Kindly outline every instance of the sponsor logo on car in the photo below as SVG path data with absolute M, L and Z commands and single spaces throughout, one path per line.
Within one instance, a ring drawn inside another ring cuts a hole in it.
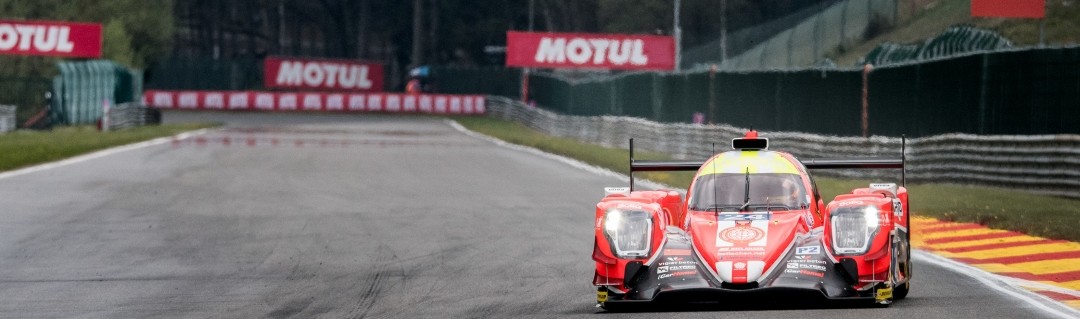
M 796 250 L 796 255 L 815 255 L 820 254 L 821 246 L 816 245 L 814 246 L 807 246 L 797 247 Z
M 689 249 L 665 249 L 664 251 L 664 255 L 689 256 L 691 253 Z
M 836 204 L 836 205 L 841 207 L 848 206 L 858 206 L 865 205 L 866 203 L 862 201 L 843 201 Z
M 697 274 L 696 268 L 691 270 L 684 270 L 680 271 L 670 270 L 671 272 L 668 273 L 658 274 L 657 279 L 665 279 L 673 277 L 682 277 L 689 276 Z
M 695 261 L 687 260 L 681 260 L 683 261 L 666 262 L 662 262 L 657 265 L 660 266 L 666 266 L 685 265 L 693 265 L 697 263 Z
M 720 238 L 725 241 L 737 244 L 746 244 L 758 241 L 765 237 L 765 231 L 759 228 L 744 224 L 729 228 L 720 231 Z
M 807 263 L 795 261 L 788 261 L 786 268 L 791 269 L 810 269 L 822 271 L 826 271 L 826 267 L 821 265 L 816 265 L 811 263 Z
M 765 252 L 764 247 L 717 247 L 717 255 L 720 260 L 728 260 L 746 258 L 755 259 L 764 256 Z
M 720 214 L 718 218 L 719 221 L 741 221 L 764 220 L 770 220 L 770 214 Z
M 824 273 L 810 270 L 802 269 L 785 269 L 784 273 L 800 275 L 805 275 L 809 276 L 820 277 L 818 278 L 824 277 Z
M 824 260 L 814 259 L 809 255 L 803 255 L 799 256 L 794 256 L 796 257 L 788 262 L 791 263 L 799 263 L 816 264 L 823 265 L 828 263 Z

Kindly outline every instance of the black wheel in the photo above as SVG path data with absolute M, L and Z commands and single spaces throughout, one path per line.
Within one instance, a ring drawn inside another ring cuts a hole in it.
M 892 269 L 893 273 L 889 275 L 893 280 L 892 284 L 893 288 L 893 300 L 905 299 L 910 289 L 910 246 L 907 244 L 898 242 L 892 246 L 892 256 L 893 262 Z M 905 281 L 901 284 L 897 282 L 902 269 Z M 905 260 L 903 264 L 900 263 L 901 260 Z
M 902 284 L 895 287 L 894 287 L 893 291 L 893 295 L 894 299 L 898 300 L 906 298 L 910 288 L 910 281 L 906 281 L 906 282 Z

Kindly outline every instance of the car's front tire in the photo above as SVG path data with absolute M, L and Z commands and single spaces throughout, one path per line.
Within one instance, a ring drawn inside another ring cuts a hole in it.
M 893 299 L 898 300 L 905 299 L 910 289 L 910 245 L 897 242 L 892 246 L 892 268 L 893 272 L 891 275 L 893 281 Z M 897 282 L 902 268 L 904 275 L 904 281 L 902 284 Z M 900 264 L 900 260 L 904 260 L 903 266 Z M 901 251 L 905 253 L 901 255 Z M 906 241 L 906 238 L 902 239 Z

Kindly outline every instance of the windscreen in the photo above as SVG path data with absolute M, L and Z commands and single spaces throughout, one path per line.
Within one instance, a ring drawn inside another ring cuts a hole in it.
M 734 211 L 742 209 L 749 210 L 788 210 L 808 207 L 806 191 L 799 175 L 782 173 L 766 173 L 750 174 L 725 173 L 704 175 L 697 178 L 690 201 L 690 209 L 701 211 L 711 210 Z M 749 189 L 745 186 L 749 180 Z

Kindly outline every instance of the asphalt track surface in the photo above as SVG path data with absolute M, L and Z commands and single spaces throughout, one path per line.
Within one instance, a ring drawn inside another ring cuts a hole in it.
M 792 306 L 781 296 L 729 308 L 715 307 L 656 313 L 607 314 L 594 307 L 591 252 L 592 210 L 604 186 L 623 186 L 626 181 L 591 173 L 554 160 L 462 134 L 438 118 L 418 117 L 170 112 L 163 117 L 169 122 L 215 120 L 228 125 L 197 138 L 131 150 L 56 168 L 0 179 L 0 317 L 205 318 L 474 318 L 538 317 L 833 318 L 1035 318 L 1043 316 L 1036 308 L 996 292 L 967 277 L 930 265 L 917 265 L 911 296 L 885 309 L 859 308 L 813 301 Z

